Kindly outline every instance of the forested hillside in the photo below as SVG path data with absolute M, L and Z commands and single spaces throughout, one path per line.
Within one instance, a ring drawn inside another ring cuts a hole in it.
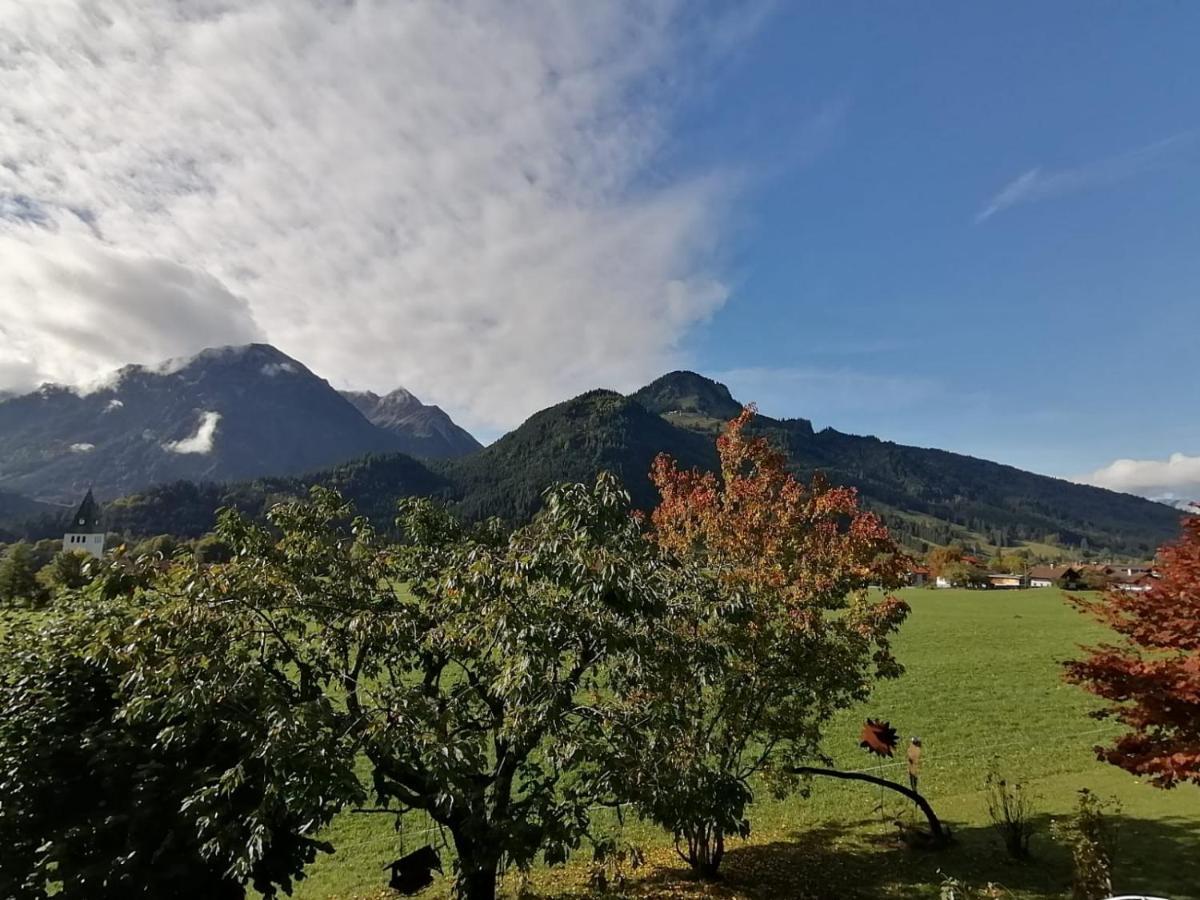
M 652 461 L 659 452 L 669 452 L 685 465 L 712 468 L 717 463 L 713 438 L 677 429 L 630 398 L 611 391 L 593 391 L 535 414 L 522 426 L 479 453 L 456 460 L 435 464 L 454 486 L 455 503 L 460 513 L 471 520 L 495 515 L 512 521 L 527 518 L 536 510 L 545 487 L 558 481 L 590 481 L 598 471 L 607 470 L 618 475 L 640 508 L 649 508 L 657 498 L 648 476 Z
M 1106 549 L 1125 554 L 1146 555 L 1178 532 L 1179 514 L 1164 505 L 1137 497 L 1023 471 L 1014 467 L 951 452 L 902 445 L 872 437 L 845 434 L 829 428 L 818 431 L 805 419 L 775 419 L 759 414 L 753 427 L 786 452 L 796 473 L 808 476 L 819 470 L 835 482 L 857 486 L 866 502 L 885 513 L 893 529 L 911 545 L 973 539 L 999 546 L 1011 546 L 1019 542 L 1060 543 L 1073 548 Z M 632 396 L 679 427 L 713 435 L 740 405 L 722 384 L 688 371 L 666 374 Z
M 318 484 L 335 488 L 355 504 L 356 509 L 383 527 L 390 526 L 395 513 L 395 500 L 407 496 L 436 496 L 449 500 L 452 496 L 451 486 L 443 477 L 431 471 L 420 462 L 403 454 L 372 455 L 306 477 L 265 479 L 226 484 L 179 481 L 115 501 L 105 508 L 105 525 L 108 530 L 135 536 L 169 533 L 184 537 L 195 537 L 210 531 L 215 524 L 218 510 L 225 507 L 235 508 L 253 517 L 260 517 L 276 502 L 305 495 L 312 486 Z

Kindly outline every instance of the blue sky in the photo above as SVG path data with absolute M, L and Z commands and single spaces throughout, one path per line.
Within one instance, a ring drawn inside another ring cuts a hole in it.
M 488 440 L 542 408 L 599 385 L 628 391 L 675 367 L 717 376 L 769 414 L 810 417 L 817 425 L 960 451 L 1160 498 L 1200 497 L 1200 425 L 1191 408 L 1200 319 L 1200 152 L 1199 3 L 889 3 L 476 0 L 455 4 L 256 0 L 181 5 L 167 0 L 130 0 L 99 15 L 87 0 L 64 0 L 49 7 L 16 4 L 0 39 L 0 171 L 0 390 L 27 390 L 46 380 L 83 384 L 124 363 L 152 363 L 222 344 L 270 341 L 340 387 L 385 391 L 403 385 Z
M 740 399 L 756 398 L 766 412 L 814 418 L 819 425 L 994 458 L 1036 471 L 1069 476 L 1092 471 L 1119 457 L 1164 458 L 1174 452 L 1200 454 L 1200 419 L 1193 411 L 1200 326 L 1200 81 L 1197 70 L 1200 6 L 1192 4 L 837 4 L 781 4 L 761 31 L 681 119 L 677 135 L 678 166 L 724 164 L 744 171 L 748 184 L 731 253 L 732 297 L 691 345 L 703 371 L 724 373 Z M 1029 171 L 1035 189 L 980 221 L 995 197 Z

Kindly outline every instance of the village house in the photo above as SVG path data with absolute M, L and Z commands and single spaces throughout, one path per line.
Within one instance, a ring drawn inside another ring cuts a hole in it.
M 1153 564 L 1148 563 L 1143 564 L 1108 563 L 1088 567 L 1102 572 L 1108 577 L 1131 577 L 1149 575 L 1153 573 Z
M 1111 586 L 1120 590 L 1138 592 L 1149 590 L 1155 580 L 1152 564 L 1094 563 L 1077 565 L 1041 565 L 1030 568 L 1028 586 L 1035 588 L 1059 586 L 1069 590 L 1078 590 L 1087 588 L 1086 576 L 1101 576 Z
M 1037 565 L 1030 569 L 1028 575 L 1028 585 L 1033 588 L 1046 588 L 1060 585 L 1069 590 L 1081 589 L 1083 574 L 1078 568 L 1068 565 Z
M 909 586 L 918 587 L 926 585 L 929 577 L 929 570 L 926 566 L 916 565 L 911 567 L 907 577 Z
M 1110 577 L 1110 585 L 1117 590 L 1140 593 L 1150 590 L 1153 586 L 1156 578 L 1148 572 L 1133 574 L 1116 574 Z
M 1026 586 L 1026 581 L 1025 576 L 1013 573 L 995 573 L 987 576 L 990 588 L 997 589 L 1018 589 Z

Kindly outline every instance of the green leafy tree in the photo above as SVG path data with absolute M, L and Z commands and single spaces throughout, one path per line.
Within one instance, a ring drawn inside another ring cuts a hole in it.
M 210 534 L 198 539 L 195 543 L 194 549 L 196 561 L 202 564 L 224 563 L 232 559 L 233 552 L 231 547 L 218 536 Z
M 1028 554 L 1022 551 L 1012 552 L 999 551 L 991 563 L 992 571 L 1000 573 L 1024 574 L 1029 568 Z
M 353 773 L 355 760 L 366 759 L 377 810 L 398 817 L 416 810 L 447 830 L 455 845 L 458 892 L 473 900 L 491 900 L 500 866 L 562 861 L 586 837 L 589 807 L 612 799 L 613 772 L 623 761 L 607 740 L 660 722 L 631 722 L 628 698 L 661 685 L 648 659 L 672 642 L 663 635 L 684 589 L 712 590 L 700 569 L 665 555 L 649 540 L 613 478 L 602 475 L 593 486 L 564 485 L 547 493 L 543 510 L 531 524 L 507 534 L 494 525 L 468 532 L 427 500 L 405 503 L 399 520 L 407 543 L 391 545 L 333 491 L 314 489 L 311 501 L 279 505 L 263 526 L 226 511 L 216 532 L 233 554 L 228 564 L 209 565 L 181 553 L 166 567 L 153 558 L 114 553 L 86 588 L 88 602 L 57 611 L 44 631 L 23 630 L 3 671 L 0 737 L 0 868 L 7 880 L 0 895 L 18 897 L 238 897 L 248 884 L 264 894 L 288 886 L 320 849 L 312 834 L 340 808 L 367 799 Z
M 88 554 L 77 551 L 61 551 L 45 566 L 38 573 L 38 580 L 48 591 L 55 592 L 61 590 L 79 590 L 91 580 L 90 562 L 91 558 Z
M 611 688 L 616 671 L 625 685 L 636 684 L 644 656 L 653 648 L 674 577 L 630 514 L 629 498 L 608 475 L 592 486 L 566 485 L 548 492 L 542 513 L 530 524 L 505 536 L 496 526 L 468 532 L 427 500 L 406 502 L 399 520 L 408 542 L 397 548 L 386 543 L 334 493 L 316 488 L 311 502 L 276 506 L 268 529 L 227 512 L 216 532 L 235 552 L 231 563 L 217 567 L 184 564 L 192 603 L 232 621 L 222 629 L 252 641 L 261 666 L 285 689 L 279 702 L 329 704 L 368 761 L 378 810 L 393 816 L 419 811 L 447 830 L 457 851 L 457 890 L 469 899 L 492 898 L 501 862 L 525 868 L 540 853 L 549 862 L 561 861 L 585 836 L 589 807 L 605 796 L 605 728 L 624 712 L 623 702 Z
M 0 601 L 11 603 L 37 602 L 42 599 L 44 592 L 37 579 L 37 566 L 33 551 L 28 543 L 20 542 L 9 546 L 0 562 Z
M 32 545 L 35 563 L 39 569 L 49 563 L 62 549 L 62 543 L 60 538 L 46 538 L 37 541 Z
M 137 584 L 128 573 L 105 573 L 88 588 L 87 602 L 53 610 L 38 627 L 17 625 L 6 637 L 6 652 L 0 664 L 0 883 L 0 896 L 17 900 L 107 900 L 166 897 L 241 900 L 249 885 L 267 898 L 290 885 L 323 846 L 313 835 L 345 802 L 363 796 L 352 769 L 353 749 L 323 696 L 297 697 L 263 665 L 258 651 L 240 630 L 245 622 L 185 597 L 174 574 L 156 578 L 153 587 L 108 595 L 112 583 Z
M 988 585 L 987 573 L 983 568 L 967 559 L 947 563 L 942 570 L 942 576 L 952 585 L 970 588 L 982 588 Z
M 161 534 L 142 541 L 134 548 L 132 555 L 136 557 L 152 557 L 164 560 L 171 559 L 180 546 L 179 540 L 171 534 Z

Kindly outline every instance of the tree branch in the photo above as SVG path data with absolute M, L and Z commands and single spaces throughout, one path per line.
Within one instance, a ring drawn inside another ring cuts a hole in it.
M 943 826 L 930 805 L 920 794 L 895 782 L 867 774 L 814 767 L 799 766 L 787 768 L 788 773 L 800 775 L 820 775 L 839 779 L 862 781 L 898 792 L 914 802 L 922 811 L 927 818 L 933 838 L 940 844 L 949 842 L 950 834 Z

